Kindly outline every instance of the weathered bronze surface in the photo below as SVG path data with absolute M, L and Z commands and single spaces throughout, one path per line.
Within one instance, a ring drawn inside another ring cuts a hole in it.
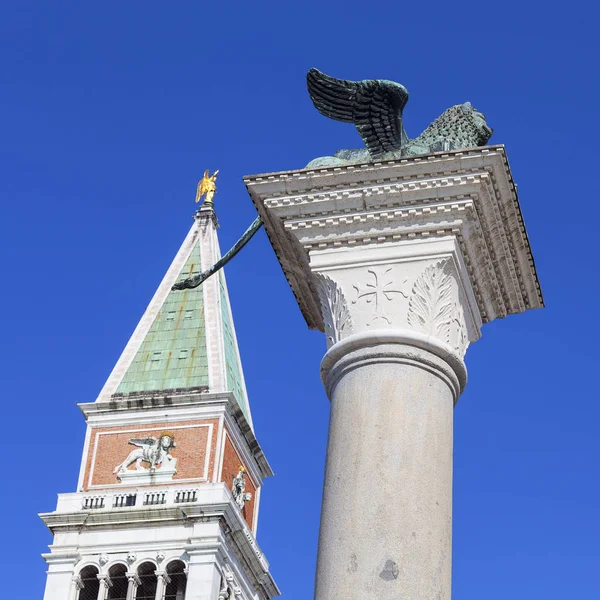
M 310 162 L 308 167 L 339 165 L 376 160 L 389 160 L 397 158 L 486 145 L 492 134 L 492 129 L 487 126 L 484 115 L 475 110 L 469 102 L 451 107 L 439 117 L 417 138 L 409 140 L 403 126 L 403 111 L 408 99 L 408 92 L 404 86 L 387 80 L 366 80 L 358 82 L 333 78 L 315 69 L 311 69 L 307 75 L 308 91 L 314 105 L 323 115 L 333 119 L 354 124 L 365 143 L 366 148 L 338 151 L 332 156 L 320 157 Z
M 264 224 L 259 216 L 253 222 L 240 238 L 225 255 L 207 270 L 197 275 L 188 278 L 177 283 L 172 286 L 172 290 L 183 290 L 196 288 L 224 266 L 245 246 L 260 228 Z

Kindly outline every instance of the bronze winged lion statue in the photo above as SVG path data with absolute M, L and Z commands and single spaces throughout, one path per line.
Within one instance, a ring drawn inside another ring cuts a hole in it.
M 400 84 L 385 80 L 374 80 L 352 81 L 333 78 L 313 68 L 307 74 L 308 91 L 314 105 L 321 114 L 335 120 L 354 124 L 365 143 L 365 148 L 350 150 L 340 150 L 332 156 L 316 158 L 307 167 L 329 166 L 377 160 L 389 160 L 406 156 L 412 156 L 486 145 L 492 134 L 492 129 L 487 126 L 484 115 L 480 113 L 468 102 L 449 108 L 439 117 L 417 138 L 409 139 L 403 126 L 403 111 L 409 97 L 407 89 Z

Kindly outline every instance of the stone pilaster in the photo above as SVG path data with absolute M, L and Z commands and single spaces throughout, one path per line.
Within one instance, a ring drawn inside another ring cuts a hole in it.
M 383 600 L 405 597 L 414 600 L 449 600 L 451 592 L 451 527 L 453 408 L 466 383 L 465 352 L 480 336 L 484 322 L 544 305 L 504 148 L 495 146 L 384 162 L 262 175 L 246 178 L 246 185 L 265 223 L 265 228 L 309 326 L 325 332 L 328 349 L 321 366 L 321 376 L 331 403 L 331 411 L 316 583 L 316 600 L 377 598 Z
M 211 554 L 200 549 L 195 549 L 190 547 L 187 551 L 189 556 L 186 591 L 186 600 L 217 600 L 219 595 L 221 576 L 216 563 L 214 554 Z
M 212 204 L 205 204 L 196 213 L 195 218 L 200 226 L 201 264 L 201 272 L 208 270 L 221 256 L 216 231 L 218 227 L 218 221 Z M 216 392 L 223 392 L 227 390 L 224 354 L 224 342 L 222 328 L 206 326 L 206 334 L 209 374 L 209 387 Z M 221 309 L 220 276 L 214 276 L 202 283 L 202 290 L 207 322 L 219 322 L 221 318 Z
M 46 586 L 44 596 L 44 600 L 54 600 L 58 598 L 70 598 L 75 596 L 81 585 L 81 579 L 74 574 L 75 565 L 78 563 L 81 557 L 77 552 L 67 550 L 63 552 L 50 553 L 43 555 L 48 565 Z

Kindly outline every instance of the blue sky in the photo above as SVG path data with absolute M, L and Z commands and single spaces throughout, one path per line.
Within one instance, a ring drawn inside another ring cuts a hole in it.
M 256 215 L 241 179 L 245 174 L 300 168 L 314 157 L 361 144 L 354 127 L 324 119 L 312 106 L 305 89 L 305 72 L 312 66 L 345 79 L 385 78 L 402 82 L 412 95 L 404 114 L 409 137 L 415 136 L 448 106 L 469 100 L 486 115 L 495 132 L 491 142 L 506 144 L 547 307 L 485 325 L 482 339 L 467 352 L 470 381 L 455 411 L 453 597 L 462 600 L 599 599 L 600 526 L 598 349 L 598 191 L 598 9 L 590 3 L 466 2 L 218 2 L 50 2 L 19 0 L 0 4 L 0 259 L 5 291 L 0 297 L 4 437 L 1 562 L 5 597 L 42 598 L 46 569 L 40 556 L 52 539 L 36 513 L 54 509 L 56 494 L 75 490 L 85 425 L 76 403 L 94 400 L 191 224 L 196 181 L 205 168 L 221 169 L 217 200 L 222 250 L 228 248 Z M 329 405 L 319 379 L 319 363 L 326 347 L 322 334 L 309 332 L 263 231 L 226 270 L 257 435 L 277 475 L 264 485 L 258 538 L 286 600 L 305 600 L 312 595 Z

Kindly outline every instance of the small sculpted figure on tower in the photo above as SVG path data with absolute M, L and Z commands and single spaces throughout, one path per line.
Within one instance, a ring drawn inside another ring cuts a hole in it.
M 244 507 L 245 503 L 252 499 L 252 493 L 245 493 L 246 482 L 245 475 L 246 469 L 240 465 L 238 473 L 233 479 L 232 488 L 232 492 L 235 500 L 241 511 Z

